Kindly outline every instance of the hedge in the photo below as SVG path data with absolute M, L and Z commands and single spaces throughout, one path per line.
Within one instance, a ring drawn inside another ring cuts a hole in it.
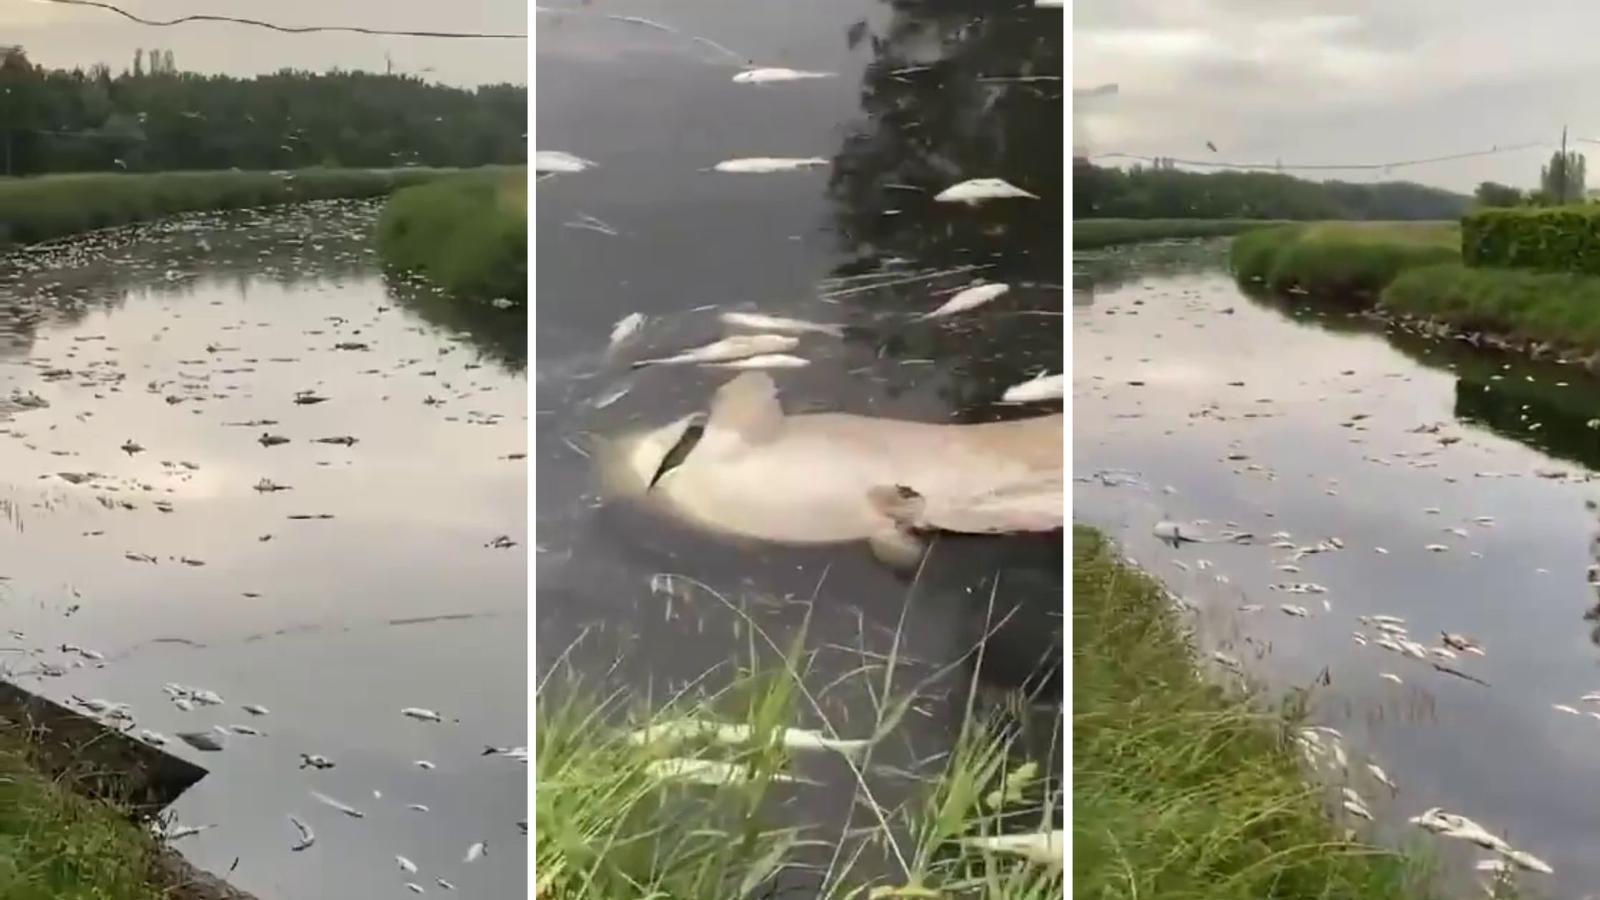
M 1485 209 L 1462 218 L 1462 259 L 1468 266 L 1515 268 L 1600 274 L 1600 204 L 1546 208 Z

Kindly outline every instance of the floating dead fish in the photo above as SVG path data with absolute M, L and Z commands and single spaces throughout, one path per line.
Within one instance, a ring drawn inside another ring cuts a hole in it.
M 157 836 L 164 840 L 169 842 L 197 834 L 216 827 L 215 823 L 195 826 L 181 826 L 165 828 L 155 827 L 154 831 Z
M 1440 544 L 1428 544 L 1425 549 L 1430 552 L 1439 553 L 1449 552 L 1450 548 L 1448 546 Z
M 623 317 L 616 322 L 611 331 L 609 341 L 609 348 L 614 349 L 641 331 L 645 323 L 646 319 L 642 313 L 634 312 Z
M 809 365 L 809 359 L 786 354 L 762 354 L 734 361 L 704 364 L 709 367 L 736 370 L 764 370 L 801 368 Z
M 405 888 L 416 894 L 421 894 L 425 893 L 425 889 L 413 882 L 408 882 L 404 884 Z
M 312 829 L 295 816 L 289 814 L 288 819 L 299 835 L 297 840 L 291 847 L 291 851 L 302 851 L 312 846 L 315 842 L 315 836 Z
M 746 70 L 734 75 L 731 81 L 742 84 L 759 84 L 818 79 L 835 77 L 835 73 L 827 72 L 798 70 L 780 67 L 762 67 Z
M 322 437 L 313 439 L 313 443 L 332 445 L 340 445 L 348 447 L 353 446 L 358 442 L 357 438 L 350 436 L 332 436 L 330 437 Z
M 629 737 L 630 743 L 637 744 L 669 745 L 702 739 L 726 745 L 750 744 L 757 736 L 749 725 L 724 723 L 688 718 L 683 718 L 655 724 L 634 732 Z M 851 740 L 830 738 L 817 731 L 784 727 L 778 734 L 779 741 L 784 748 L 793 751 L 833 751 L 849 758 L 859 758 L 873 742 L 869 740 Z
M 1379 678 L 1398 684 L 1403 684 L 1401 677 L 1393 673 L 1380 673 Z
M 442 878 L 436 878 L 436 884 L 443 889 L 453 891 L 457 889 L 454 884 Z
M 341 351 L 367 351 L 371 349 L 368 344 L 360 342 L 340 342 L 333 345 L 333 349 Z
M 1042 864 L 1060 866 L 1064 864 L 1064 830 L 1046 832 L 961 838 L 960 843 L 964 846 L 981 851 L 1014 855 Z
M 1152 534 L 1157 538 L 1174 546 L 1183 543 L 1200 543 L 1204 540 L 1197 536 L 1187 533 L 1185 527 L 1176 522 L 1168 521 L 1160 521 L 1153 527 Z
M 415 863 L 405 857 L 397 854 L 395 858 L 399 868 L 403 871 L 409 874 L 413 874 L 417 872 L 418 868 Z
M 179 732 L 176 736 L 196 749 L 209 752 L 216 752 L 224 749 L 221 739 L 214 732 Z
M 1465 635 L 1455 633 L 1441 632 L 1443 644 L 1451 649 L 1481 656 L 1485 655 L 1485 652 L 1477 641 Z
M 797 338 L 788 335 L 759 334 L 733 336 L 668 357 L 643 360 L 633 363 L 634 368 L 655 365 L 706 363 L 724 362 L 767 354 L 783 353 L 795 348 L 799 342 Z
M 506 535 L 499 535 L 487 542 L 485 546 L 496 549 L 508 549 L 517 546 L 517 542 Z
M 484 856 L 486 852 L 486 844 L 480 841 L 470 845 L 463 859 L 463 863 L 471 863 Z
M 313 790 L 310 795 L 319 802 L 353 818 L 364 818 L 364 813 L 329 796 Z
M 300 768 L 305 768 L 309 767 L 319 769 L 327 769 L 335 767 L 335 763 L 326 757 L 319 754 L 310 754 L 300 753 L 301 761 Z
M 426 813 L 430 811 L 428 806 L 421 804 L 414 803 L 406 805 L 408 809 L 415 811 Z
M 1309 616 L 1309 612 L 1305 607 L 1289 604 L 1283 604 L 1279 606 L 1281 611 L 1293 617 L 1297 617 L 1304 618 Z
M 442 721 L 440 714 L 432 710 L 421 708 L 410 707 L 401 710 L 401 715 L 423 721 L 438 722 Z
M 1398 787 L 1389 777 L 1385 771 L 1375 763 L 1369 763 L 1366 767 L 1369 773 L 1380 783 L 1392 791 L 1397 791 Z
M 433 762 L 426 760 L 417 760 L 413 762 L 415 766 L 426 771 L 430 771 L 436 768 L 435 764 Z
M 1002 283 L 986 283 L 969 287 L 960 291 L 938 308 L 921 317 L 925 319 L 939 318 L 974 309 L 1002 296 L 1010 290 L 1010 285 Z
M 263 706 L 255 704 L 246 704 L 241 708 L 246 712 L 256 716 L 265 716 L 269 714 L 269 710 Z
M 154 746 L 164 746 L 168 741 L 167 737 L 162 734 L 146 729 L 139 731 L 139 738 L 144 741 Z
M 131 456 L 140 452 L 143 452 L 144 448 L 129 438 L 120 447 L 120 449 Z
M 327 401 L 329 398 L 317 394 L 313 391 L 300 391 L 295 394 L 293 402 L 298 405 L 309 405 L 318 404 Z
M 1008 387 L 1002 395 L 1002 401 L 1010 403 L 1028 403 L 1063 399 L 1066 383 L 1064 373 L 1052 375 L 1042 374 L 1034 378 Z
M 577 173 L 595 166 L 593 162 L 563 151 L 535 151 L 535 173 Z
M 247 736 L 262 736 L 263 733 L 253 727 L 239 724 L 228 725 L 227 728 L 234 733 Z
M 749 767 L 718 760 L 687 758 L 670 758 L 652 761 L 646 768 L 647 773 L 656 778 L 681 780 L 697 784 L 716 786 L 744 783 L 750 780 Z M 794 777 L 781 773 L 772 775 L 773 782 L 794 782 Z
M 829 161 L 822 157 L 795 158 L 753 157 L 726 160 L 716 164 L 713 168 L 717 172 L 743 174 L 763 174 L 792 171 L 828 165 Z
M 999 178 L 987 177 L 967 180 L 952 186 L 935 195 L 934 200 L 940 202 L 954 202 L 974 205 L 988 200 L 1001 199 L 1039 199 L 1038 196 L 1015 186 Z
M 838 337 L 843 335 L 843 325 L 820 323 L 800 319 L 745 312 L 732 311 L 722 313 L 719 318 L 724 323 L 730 326 L 768 332 L 785 333 L 812 333 Z
M 1514 849 L 1506 849 L 1500 851 L 1506 858 L 1522 869 L 1534 871 L 1544 874 L 1553 874 L 1553 869 L 1547 863 L 1535 856 L 1525 851 Z
M 1552 708 L 1557 711 L 1567 713 L 1576 716 L 1582 715 L 1580 711 L 1566 704 L 1552 704 Z
M 288 438 L 264 432 L 258 439 L 258 443 L 265 447 L 276 446 L 290 442 Z

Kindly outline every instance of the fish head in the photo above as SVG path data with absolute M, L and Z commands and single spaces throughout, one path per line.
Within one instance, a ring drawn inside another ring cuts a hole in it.
M 698 412 L 686 415 L 664 425 L 601 440 L 596 457 L 600 462 L 600 470 L 606 493 L 613 497 L 642 498 L 667 472 L 663 467 L 697 427 L 704 427 L 706 416 Z

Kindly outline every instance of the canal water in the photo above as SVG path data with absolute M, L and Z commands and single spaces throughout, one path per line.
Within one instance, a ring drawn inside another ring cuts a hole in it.
M 669 30 L 582 11 L 539 15 L 537 149 L 571 153 L 596 163 L 590 170 L 545 178 L 536 185 L 537 295 L 535 341 L 537 659 L 542 670 L 571 667 L 581 679 L 618 682 L 636 696 L 664 696 L 718 666 L 747 661 L 750 638 L 741 607 L 782 647 L 803 627 L 817 685 L 841 682 L 825 694 L 826 712 L 847 738 L 871 728 L 874 715 L 861 679 L 841 675 L 881 663 L 897 645 L 903 686 L 929 678 L 915 712 L 879 750 L 881 762 L 904 767 L 948 749 L 975 666 L 969 652 L 986 632 L 995 632 L 980 681 L 999 690 L 1018 687 L 1060 662 L 1062 538 L 938 541 L 918 578 L 888 570 L 859 545 L 804 548 L 736 542 L 696 532 L 602 493 L 592 457 L 599 441 L 702 409 L 728 373 L 685 366 L 630 369 L 634 360 L 677 352 L 721 337 L 718 313 L 739 309 L 842 325 L 844 337 L 806 336 L 794 352 L 810 365 L 773 372 L 786 411 L 836 411 L 938 422 L 973 422 L 1059 411 L 996 404 L 1005 386 L 1063 366 L 1061 14 L 1014 3 L 939 5 L 862 0 L 806 5 L 714 0 L 690 5 L 642 1 L 607 4 L 602 13 L 648 20 Z M 1041 198 L 964 208 L 931 201 L 933 194 L 962 179 L 1000 176 Z M 976 277 L 1012 284 L 1010 293 L 973 313 L 942 321 L 916 321 Z M 853 802 L 847 785 L 784 798 L 805 822 L 843 822 Z M 762 176 L 710 171 L 722 159 L 754 157 L 821 157 L 826 165 Z M 731 81 L 746 63 L 829 73 L 828 77 L 753 86 Z M 608 353 L 613 323 L 636 311 L 648 318 L 637 338 Z M 835 786 L 849 775 L 842 768 L 803 773 Z
M 373 203 L 320 203 L 274 211 L 186 217 L 145 228 L 106 233 L 0 259 L 0 622 L 0 663 L 7 678 L 65 704 L 77 697 L 129 704 L 135 735 L 146 729 L 168 737 L 167 749 L 210 770 L 172 809 L 180 826 L 216 826 L 174 843 L 194 863 L 261 897 L 401 897 L 408 881 L 438 893 L 441 877 L 468 896 L 523 896 L 526 862 L 525 764 L 483 749 L 524 744 L 526 728 L 526 345 L 522 319 L 494 309 L 467 309 L 382 275 L 372 252 Z M 235 724 L 261 733 L 225 735 L 221 752 L 200 752 L 176 736 Z M 214 692 L 223 703 L 182 709 L 162 687 L 169 683 Z M 291 814 L 313 828 L 315 845 L 296 853 Z M 364 813 L 359 820 L 323 804 L 313 790 Z M 438 711 L 441 723 L 402 716 L 408 706 Z M 302 768 L 302 753 L 328 757 L 333 768 Z M 485 842 L 484 857 L 464 864 L 469 844 Z M 415 862 L 417 874 L 402 872 L 397 855 Z M 264 433 L 289 440 L 264 446 Z
M 1225 270 L 1225 243 L 1211 242 L 1135 248 L 1080 256 L 1074 264 L 1074 519 L 1106 529 L 1127 553 L 1184 599 L 1203 646 L 1236 656 L 1269 696 L 1309 686 L 1313 721 L 1342 731 L 1351 758 L 1348 781 L 1378 817 L 1377 837 L 1387 843 L 1425 842 L 1464 872 L 1479 852 L 1462 842 L 1434 839 L 1405 820 L 1435 806 L 1470 817 L 1553 866 L 1555 875 L 1524 874 L 1535 896 L 1588 897 L 1600 890 L 1600 814 L 1588 798 L 1600 777 L 1600 705 L 1580 699 L 1600 689 L 1600 611 L 1591 575 L 1600 521 L 1586 505 L 1600 497 L 1600 380 L 1577 367 L 1480 352 L 1455 339 L 1429 339 L 1340 308 L 1253 298 L 1241 292 Z M 1372 614 L 1402 617 L 1413 641 L 1436 648 L 1447 631 L 1477 639 L 1485 653 L 1419 661 L 1377 646 Z M 1197 522 L 1196 532 L 1252 531 L 1254 544 L 1192 543 L 1173 549 L 1151 537 L 1159 520 Z M 1300 547 L 1338 538 L 1344 549 L 1302 556 L 1270 546 L 1279 531 Z M 1366 774 L 1365 762 L 1376 762 L 1399 786 L 1394 794 Z M 1327 593 L 1289 593 L 1296 583 L 1323 586 Z M 1279 611 L 1285 603 L 1305 608 L 1304 619 Z M 1472 679 L 1434 668 L 1435 661 Z

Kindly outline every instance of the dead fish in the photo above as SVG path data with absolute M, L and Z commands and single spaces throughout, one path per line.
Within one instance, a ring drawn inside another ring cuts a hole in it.
M 723 723 L 691 718 L 683 718 L 651 725 L 629 734 L 629 742 L 638 745 L 646 744 L 667 745 L 702 739 L 726 745 L 750 744 L 756 737 L 754 730 L 746 724 Z M 833 751 L 849 758 L 858 758 L 873 744 L 871 740 L 830 738 L 817 731 L 785 727 L 778 734 L 779 741 L 784 748 L 793 751 Z M 525 759 L 527 748 L 518 748 Z
M 223 750 L 223 744 L 219 737 L 212 732 L 179 732 L 176 736 L 198 750 L 214 752 Z
M 818 323 L 800 319 L 747 312 L 732 311 L 722 313 L 719 318 L 725 324 L 730 326 L 768 332 L 785 333 L 814 333 L 837 337 L 843 335 L 843 326 L 834 324 Z
M 426 891 L 419 885 L 412 882 L 408 882 L 404 884 L 405 888 L 416 894 L 422 894 Z
M 411 810 L 425 813 L 430 811 L 428 806 L 421 804 L 414 803 L 412 804 L 408 804 L 407 808 Z
M 508 549 L 516 546 L 518 543 L 506 535 L 499 535 L 487 542 L 485 546 L 496 549 Z
M 1398 787 L 1389 777 L 1383 769 L 1374 763 L 1369 763 L 1366 768 L 1376 780 L 1393 791 L 1397 791 Z
M 940 202 L 954 202 L 975 205 L 987 200 L 998 199 L 1039 199 L 1038 196 L 1015 186 L 999 178 L 987 177 L 967 180 L 952 186 L 935 195 L 934 200 Z
M 1543 874 L 1553 874 L 1553 870 L 1547 863 L 1535 856 L 1525 851 L 1514 849 L 1506 849 L 1500 851 L 1507 859 L 1524 869 L 1539 872 Z
M 364 813 L 331 797 L 313 790 L 310 795 L 323 804 L 353 818 L 364 818 Z
M 1401 677 L 1395 674 L 1386 672 L 1384 673 L 1380 673 L 1379 678 L 1390 681 L 1396 684 L 1403 684 Z
M 1017 855 L 1034 862 L 1059 866 L 1064 864 L 1064 830 L 1026 834 L 1015 834 L 962 838 L 960 842 L 964 846 L 981 851 Z
M 1202 542 L 1201 538 L 1186 534 L 1183 527 L 1178 523 L 1170 521 L 1160 521 L 1154 526 L 1152 532 L 1155 537 L 1174 546 L 1181 543 Z
M 482 841 L 471 844 L 467 850 L 463 860 L 464 863 L 471 863 L 484 856 L 486 852 L 486 844 Z
M 709 367 L 738 370 L 763 370 L 801 368 L 810 364 L 808 359 L 786 354 L 763 354 L 734 361 L 705 364 Z
M 1002 283 L 982 283 L 961 290 L 934 311 L 925 314 L 920 318 L 927 319 L 939 318 L 974 309 L 1002 296 L 1010 290 L 1010 285 Z
M 340 445 L 348 447 L 352 446 L 359 441 L 353 436 L 332 436 L 313 439 L 313 443 L 332 445 Z
M 238 724 L 228 725 L 228 729 L 237 734 L 249 736 L 262 736 L 263 733 L 252 727 Z
M 264 706 L 253 704 L 247 704 L 242 707 L 244 711 L 256 716 L 264 716 L 269 714 L 269 710 Z
M 1002 402 L 1021 403 L 1038 402 L 1064 399 L 1065 379 L 1064 373 L 1054 375 L 1042 374 L 1034 378 L 1008 387 L 1002 395 Z
M 405 857 L 397 854 L 395 858 L 400 869 L 409 874 L 413 874 L 417 872 L 418 868 L 415 863 Z
M 535 173 L 577 173 L 596 166 L 593 162 L 563 151 L 535 151 Z
M 742 84 L 761 84 L 835 77 L 835 73 L 827 72 L 798 70 L 780 67 L 763 67 L 745 70 L 734 75 L 731 81 Z
M 1281 604 L 1280 610 L 1293 617 L 1297 617 L 1304 618 L 1309 616 L 1309 612 L 1305 607 L 1289 604 Z
M 646 320 L 642 313 L 634 312 L 623 317 L 615 323 L 610 333 L 609 348 L 614 349 L 621 344 L 638 333 L 642 328 Z
M 300 753 L 301 761 L 300 768 L 305 768 L 309 767 L 319 769 L 327 769 L 335 767 L 335 763 L 326 757 L 319 754 L 310 754 Z
M 799 342 L 797 338 L 788 335 L 758 334 L 733 336 L 668 357 L 643 360 L 633 363 L 633 368 L 655 365 L 726 362 L 766 354 L 783 353 L 795 348 Z
M 288 443 L 289 439 L 285 437 L 275 435 L 265 432 L 263 432 L 258 441 L 263 447 L 270 447 Z
M 829 160 L 819 157 L 797 158 L 753 157 L 725 160 L 712 167 L 717 172 L 744 174 L 764 174 L 800 170 L 829 164 Z
M 1429 552 L 1440 553 L 1448 552 L 1450 548 L 1448 546 L 1440 544 L 1428 544 L 1425 549 L 1429 551 Z
M 298 405 L 309 405 L 321 403 L 326 401 L 330 398 L 318 395 L 313 391 L 304 391 L 296 392 L 293 402 Z
M 146 729 L 142 729 L 139 734 L 140 739 L 155 746 L 164 746 L 168 739 L 163 734 Z
M 1576 716 L 1581 715 L 1580 711 L 1566 704 L 1551 704 L 1554 710 L 1570 714 Z
M 300 851 L 308 848 L 314 844 L 315 836 L 311 828 L 293 815 L 288 815 L 288 820 L 298 833 L 300 838 L 291 846 L 291 851 Z
M 142 451 L 145 449 L 130 438 L 119 447 L 122 451 L 127 453 L 131 456 Z
M 1448 647 L 1455 650 L 1482 656 L 1485 652 L 1477 641 L 1465 635 L 1455 633 L 1441 632 L 1443 643 Z
M 719 786 L 744 783 L 750 780 L 748 767 L 719 760 L 688 758 L 670 758 L 652 761 L 646 768 L 647 774 L 660 779 L 675 779 L 703 785 Z M 794 781 L 793 777 L 780 773 L 773 776 L 773 781 L 784 782 Z
M 426 771 L 430 771 L 436 768 L 435 764 L 433 762 L 426 760 L 415 760 L 414 765 Z
M 423 721 L 441 722 L 442 718 L 439 713 L 425 708 L 419 708 L 412 707 L 401 709 L 401 715 Z
M 217 827 L 214 823 L 195 826 L 182 826 L 163 829 L 156 829 L 156 834 L 165 841 L 173 841 L 200 833 L 209 829 Z
M 442 878 L 436 878 L 436 882 L 438 886 L 446 890 L 454 891 L 456 888 L 454 884 Z

